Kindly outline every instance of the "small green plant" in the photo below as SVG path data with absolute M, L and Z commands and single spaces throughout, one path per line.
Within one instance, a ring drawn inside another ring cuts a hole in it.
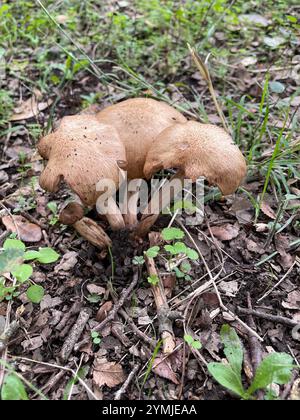
M 59 218 L 58 211 L 58 207 L 56 202 L 52 201 L 53 202 L 48 202 L 47 207 L 50 211 L 51 212 L 49 224 L 51 225 L 55 225 L 58 222 Z
M 150 283 L 152 285 L 156 286 L 159 282 L 159 277 L 156 275 L 152 275 L 147 278 L 149 284 Z
M 198 350 L 202 348 L 202 345 L 200 341 L 199 340 L 195 340 L 191 335 L 186 334 L 185 336 L 184 334 L 184 341 L 191 347 Z
M 11 374 L 6 375 L 3 385 L 1 389 L 1 400 L 29 400 L 25 387 L 23 383 L 19 377 L 14 373 L 9 373 Z
M 143 256 L 135 256 L 132 261 L 133 264 L 136 265 L 143 265 L 145 262 L 145 260 Z
M 8 238 L 3 245 L 3 249 L 0 253 L 0 274 L 6 273 L 10 273 L 16 281 L 9 286 L 8 286 L 4 277 L 0 277 L 0 301 L 5 300 L 9 300 L 19 295 L 19 290 L 22 285 L 29 283 L 29 286 L 26 292 L 28 299 L 34 303 L 39 303 L 42 299 L 44 295 L 44 290 L 42 286 L 31 284 L 30 279 L 33 272 L 33 267 L 25 262 L 30 261 L 35 261 L 44 264 L 53 263 L 60 257 L 52 248 L 41 248 L 37 251 L 33 250 L 26 250 L 25 244 L 20 240 Z
M 97 345 L 99 345 L 101 343 L 101 339 L 99 333 L 96 331 L 92 331 L 91 334 L 92 339 L 94 344 Z
M 285 353 L 274 353 L 270 354 L 263 359 L 257 369 L 255 375 L 249 388 L 245 389 L 242 382 L 243 347 L 235 330 L 228 325 L 223 325 L 220 334 L 228 364 L 220 363 L 208 363 L 208 370 L 217 382 L 242 398 L 246 400 L 253 399 L 256 391 L 262 389 L 266 391 L 266 399 L 270 399 L 271 395 L 268 388 L 273 383 L 281 385 L 288 383 L 291 379 L 292 375 L 292 369 L 297 367 L 293 365 L 293 360 L 291 356 Z
M 145 253 L 147 257 L 152 258 L 158 257 L 157 256 L 160 250 L 159 246 L 154 246 L 150 248 L 145 252 Z

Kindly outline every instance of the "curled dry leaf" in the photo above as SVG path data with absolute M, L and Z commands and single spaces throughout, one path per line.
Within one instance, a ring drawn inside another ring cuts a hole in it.
M 105 359 L 96 359 L 93 372 L 93 381 L 96 386 L 100 387 L 106 385 L 111 388 L 116 386 L 124 382 L 126 378 L 121 365 L 115 362 L 109 362 Z
M 237 237 L 239 233 L 239 228 L 238 224 L 233 224 L 235 225 L 229 224 L 223 224 L 225 225 L 211 227 L 211 231 L 214 236 L 218 239 L 222 241 L 226 241 L 231 240 Z
M 289 293 L 288 294 L 287 300 L 282 302 L 282 306 L 287 309 L 298 310 L 300 309 L 300 292 L 299 290 L 295 290 Z
M 262 201 L 261 206 L 261 210 L 265 215 L 274 220 L 276 219 L 276 215 L 274 211 L 271 207 L 266 201 Z
M 238 290 L 238 282 L 234 280 L 232 281 L 221 281 L 219 285 L 219 289 L 223 292 L 224 292 L 226 296 L 234 297 L 237 294 Z
M 53 101 L 49 99 L 45 102 L 37 102 L 39 101 L 37 100 L 41 98 L 41 94 L 38 90 L 32 97 L 24 101 L 19 107 L 15 108 L 15 113 L 11 116 L 10 121 L 16 121 L 29 119 L 38 115 L 40 111 L 42 111 L 49 107 Z
M 160 357 L 155 358 L 153 365 L 152 371 L 156 374 L 161 377 L 169 380 L 175 384 L 177 385 L 180 383 L 175 373 L 172 368 L 169 358 L 165 358 L 165 360 L 162 356 L 158 356 Z
M 70 251 L 65 254 L 59 264 L 55 266 L 54 271 L 57 273 L 61 271 L 70 271 L 76 265 L 78 260 L 77 257 L 78 253 L 74 251 Z
M 6 228 L 12 232 L 17 234 L 22 241 L 27 242 L 39 242 L 42 238 L 42 233 L 41 229 L 38 225 L 28 222 L 23 216 L 15 215 L 11 216 L 6 216 L 2 217 L 2 222 Z
M 107 316 L 108 314 L 111 310 L 113 306 L 113 302 L 112 301 L 108 301 L 101 305 L 101 306 L 98 311 L 96 315 L 96 319 L 98 322 L 102 322 Z

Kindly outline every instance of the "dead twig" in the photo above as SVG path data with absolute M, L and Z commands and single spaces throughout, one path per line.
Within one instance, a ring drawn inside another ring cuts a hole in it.
M 122 396 L 127 390 L 127 389 L 135 375 L 139 369 L 140 368 L 140 364 L 137 364 L 130 373 L 126 380 L 123 384 L 121 388 L 117 391 L 115 395 L 114 400 L 120 400 Z
M 238 311 L 240 314 L 247 315 L 251 315 L 260 318 L 272 321 L 273 322 L 277 322 L 289 326 L 293 327 L 299 325 L 299 323 L 288 318 L 282 316 L 269 314 L 260 312 L 255 310 L 245 309 L 247 308 L 238 307 Z
M 158 284 L 155 285 L 151 284 L 151 288 L 154 298 L 157 310 L 157 314 L 159 326 L 159 330 L 163 343 L 163 354 L 169 354 L 173 352 L 176 346 L 175 341 L 171 317 L 170 318 L 171 311 L 168 304 L 163 285 L 155 265 L 154 259 L 145 255 L 145 260 L 149 276 L 155 276 L 158 280 Z M 150 246 L 154 246 L 154 232 L 149 233 Z
M 19 326 L 19 322 L 17 321 L 13 321 L 8 327 L 0 336 L 0 354 L 5 350 L 8 344 L 10 339 L 15 333 L 18 330 Z
M 74 347 L 81 335 L 90 316 L 90 313 L 87 308 L 83 308 L 79 315 L 76 322 L 73 326 L 63 346 L 60 354 L 60 358 L 63 362 L 67 361 Z
M 119 300 L 114 306 L 107 317 L 95 327 L 91 330 L 94 331 L 101 331 L 108 322 L 113 321 L 117 313 L 124 304 L 125 300 L 130 296 L 133 290 L 137 284 L 140 276 L 139 277 L 140 272 L 138 268 L 137 267 L 134 271 L 133 279 L 128 288 L 124 289 Z

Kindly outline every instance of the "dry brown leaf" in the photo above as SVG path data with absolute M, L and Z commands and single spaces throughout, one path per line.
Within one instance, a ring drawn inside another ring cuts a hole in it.
M 37 225 L 29 222 L 22 216 L 16 215 L 11 216 L 6 216 L 2 217 L 2 222 L 8 230 L 12 232 L 17 234 L 22 241 L 27 242 L 39 242 L 42 238 L 42 233 L 41 228 Z
M 172 368 L 172 367 L 168 358 L 163 359 L 165 358 L 162 356 L 158 356 L 160 357 L 156 357 L 153 364 L 152 371 L 156 374 L 161 377 L 169 380 L 175 384 L 177 385 L 180 383 L 175 373 Z
M 37 90 L 34 95 L 30 98 L 24 101 L 19 107 L 15 108 L 15 113 L 10 117 L 10 121 L 16 121 L 29 119 L 38 115 L 39 112 L 44 110 L 48 107 L 50 106 L 53 101 L 49 99 L 45 102 L 38 102 L 38 99 L 42 98 L 41 97 L 41 93 Z
M 276 220 L 276 215 L 274 211 L 271 207 L 266 201 L 262 201 L 261 206 L 261 210 L 265 215 L 274 220 L 275 218 Z
M 233 297 L 237 294 L 238 290 L 238 282 L 234 280 L 232 281 L 221 281 L 219 285 L 219 289 L 227 296 Z
M 66 271 L 70 271 L 76 265 L 78 260 L 77 255 L 78 255 L 77 252 L 73 251 L 70 251 L 65 254 L 59 264 L 55 266 L 54 271 L 55 272 Z
M 295 290 L 289 293 L 288 294 L 287 300 L 282 302 L 282 306 L 287 309 L 291 309 L 298 310 L 300 309 L 300 292 L 299 290 Z
M 96 359 L 93 372 L 93 383 L 99 387 L 106 385 L 111 388 L 116 386 L 124 382 L 126 378 L 121 365 L 115 362 L 109 362 L 105 359 Z
M 96 319 L 98 322 L 102 322 L 107 316 L 108 314 L 111 310 L 113 306 L 113 302 L 112 301 L 108 301 L 101 305 L 101 306 L 98 311 L 96 315 Z
M 231 240 L 237 237 L 239 233 L 239 228 L 238 224 L 234 224 L 234 225 L 228 223 L 220 226 L 212 226 L 211 229 L 212 234 L 218 239 L 222 241 L 226 241 Z
M 294 259 L 292 255 L 287 252 L 287 250 L 289 247 L 289 238 L 287 235 L 281 234 L 277 234 L 275 237 L 275 241 L 276 249 L 280 255 L 280 262 L 281 266 L 285 269 L 289 269 L 292 265 L 294 263 Z
M 88 287 L 87 288 L 88 292 L 92 294 L 101 295 L 105 294 L 106 290 L 104 287 L 96 285 L 97 284 L 90 284 L 86 286 Z

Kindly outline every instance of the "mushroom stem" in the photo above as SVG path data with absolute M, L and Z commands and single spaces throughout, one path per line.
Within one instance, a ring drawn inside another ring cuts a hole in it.
M 133 227 L 137 225 L 138 221 L 137 217 L 138 207 L 138 202 L 140 195 L 140 193 L 139 188 L 142 182 L 142 180 L 136 180 L 136 181 L 135 185 L 136 189 L 135 191 L 127 191 L 127 205 L 125 209 L 124 208 L 124 213 L 123 218 L 124 216 L 125 225 L 128 226 Z
M 140 237 L 144 237 L 149 231 L 158 218 L 160 214 L 170 203 L 179 193 L 183 188 L 183 183 L 184 175 L 182 171 L 178 170 L 171 178 L 171 179 L 162 186 L 159 190 L 155 192 L 153 196 L 150 200 L 147 207 L 142 213 L 142 218 L 135 231 L 136 236 Z M 170 184 L 174 181 L 181 181 L 173 183 L 174 187 L 170 189 Z
M 73 224 L 73 226 L 80 235 L 95 246 L 101 249 L 109 247 L 112 243 L 110 238 L 105 232 L 102 227 L 101 227 L 95 222 L 91 218 L 84 217 Z
M 99 203 L 97 203 L 97 210 L 100 215 L 101 213 L 105 215 L 110 226 L 113 231 L 115 231 L 120 230 L 125 228 L 125 224 L 123 216 L 117 204 L 113 198 L 109 197 L 106 201 L 103 206 Z

